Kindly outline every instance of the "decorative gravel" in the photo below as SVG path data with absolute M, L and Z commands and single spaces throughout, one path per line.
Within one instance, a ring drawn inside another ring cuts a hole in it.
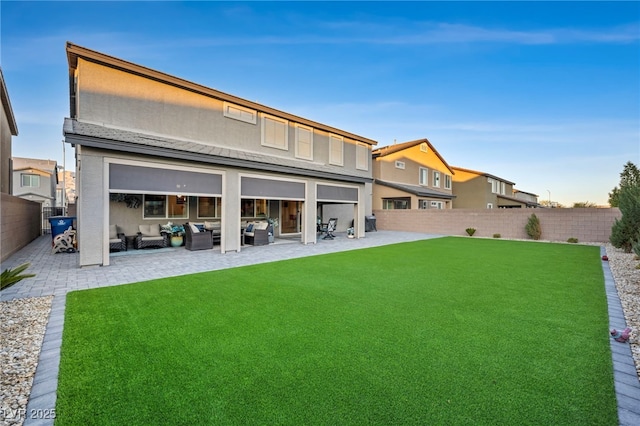
M 0 356 L 1 375 L 0 380 L 0 424 L 7 425 L 22 425 L 25 418 L 26 408 L 34 377 L 52 302 L 53 296 L 26 298 L 0 302 L 1 345 Z
M 0 319 L 2 338 L 2 345 L 0 351 L 0 363 L 2 370 L 0 380 L 1 389 L 0 422 L 7 425 L 21 425 L 25 417 L 17 414 L 23 412 L 26 408 L 51 307 L 53 296 L 26 298 L 0 302 Z M 640 260 L 636 260 L 634 254 L 629 254 L 606 243 L 606 251 L 628 326 L 632 329 L 629 341 L 639 377 L 640 377 L 640 269 L 636 269 L 636 265 L 640 264 Z
M 609 244 L 606 244 L 606 251 L 609 261 L 609 265 L 613 275 L 627 324 L 632 330 L 629 341 L 635 363 L 637 373 L 640 379 L 640 270 L 635 267 L 640 264 L 640 260 L 635 259 L 635 254 L 625 253 Z

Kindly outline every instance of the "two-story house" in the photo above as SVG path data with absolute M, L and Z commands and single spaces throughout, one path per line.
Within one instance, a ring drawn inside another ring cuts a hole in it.
M 374 209 L 452 209 L 452 201 L 455 197 L 452 192 L 452 177 L 455 173 L 430 142 L 426 138 L 379 148 L 373 151 L 373 170 L 374 182 L 372 203 Z
M 204 86 L 73 44 L 67 43 L 70 92 L 70 116 L 64 124 L 65 141 L 76 148 L 77 225 L 80 265 L 109 264 L 108 232 L 110 224 L 117 224 L 125 234 L 135 233 L 139 224 L 183 223 L 195 220 L 216 220 L 221 226 L 220 252 L 240 251 L 242 220 L 265 216 L 278 219 L 277 234 L 299 238 L 302 243 L 315 243 L 318 212 L 324 204 L 341 204 L 351 206 L 351 217 L 340 218 L 342 222 L 354 220 L 355 237 L 364 237 L 365 214 L 371 212 L 370 194 L 372 189 L 371 150 L 376 141 Z
M 455 172 L 453 180 L 453 193 L 456 197 L 454 208 L 483 209 L 500 208 L 523 208 L 528 206 L 529 202 L 518 198 L 514 197 L 513 192 L 515 183 L 488 173 L 459 167 L 451 167 Z
M 41 204 L 42 208 L 52 207 L 56 207 L 56 187 L 58 183 L 57 176 L 57 162 L 53 160 L 14 157 L 12 158 L 13 170 L 13 195 L 29 200 L 37 202 Z

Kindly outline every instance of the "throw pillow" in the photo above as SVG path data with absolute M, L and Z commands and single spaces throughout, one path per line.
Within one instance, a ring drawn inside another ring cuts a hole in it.
M 117 225 L 110 225 L 109 228 L 109 239 L 116 239 L 118 238 L 117 233 Z
M 191 230 L 192 230 L 193 233 L 198 233 L 200 232 L 199 228 L 195 225 L 191 223 L 189 225 Z

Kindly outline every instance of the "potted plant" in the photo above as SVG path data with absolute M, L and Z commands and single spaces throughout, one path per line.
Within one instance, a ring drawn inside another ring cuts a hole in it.
M 178 247 L 184 245 L 184 235 L 185 231 L 183 225 L 175 225 L 168 221 L 168 224 L 161 227 L 161 232 L 168 234 L 170 238 L 170 243 L 172 247 Z

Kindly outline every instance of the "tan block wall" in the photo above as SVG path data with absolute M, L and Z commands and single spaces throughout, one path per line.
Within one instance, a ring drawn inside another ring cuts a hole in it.
M 496 233 L 507 239 L 529 239 L 524 228 L 531 214 L 535 213 L 541 224 L 543 240 L 565 242 L 569 238 L 576 238 L 581 242 L 608 242 L 611 230 L 615 220 L 622 217 L 619 209 L 572 208 L 574 209 L 463 209 L 441 210 L 374 210 L 378 230 L 386 230 L 418 232 L 442 235 L 467 235 L 465 228 L 476 228 L 475 236 L 484 237 L 491 237 Z
M 39 203 L 1 193 L 0 217 L 0 261 L 4 262 L 8 257 L 24 247 L 40 235 L 41 227 L 41 207 Z

